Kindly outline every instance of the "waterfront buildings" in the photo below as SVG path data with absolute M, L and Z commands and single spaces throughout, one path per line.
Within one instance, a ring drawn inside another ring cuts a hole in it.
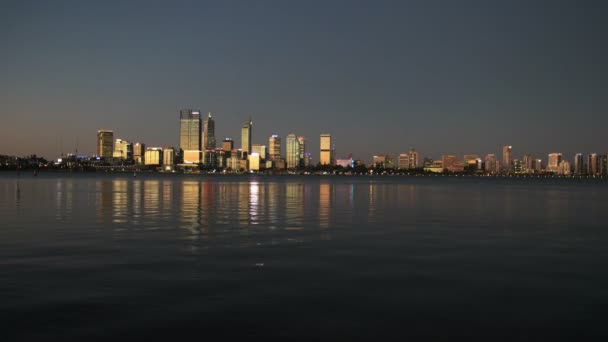
M 305 161 L 306 150 L 305 145 L 305 137 L 303 136 L 298 136 L 297 138 L 299 146 L 299 156 L 298 165 L 299 167 L 303 167 L 306 166 Z
M 251 117 L 248 122 L 241 128 L 241 149 L 243 157 L 243 159 L 244 157 L 252 152 L 252 127 L 253 123 L 251 119 Z
M 571 173 L 571 166 L 569 162 L 565 160 L 561 160 L 558 167 L 557 173 L 561 175 L 570 175 Z
M 173 166 L 175 163 L 175 152 L 174 148 L 170 147 L 166 147 L 168 148 L 164 148 L 162 152 L 163 156 L 163 161 L 162 163 L 166 171 L 168 171 L 173 170 Z
M 551 172 L 556 173 L 559 171 L 559 165 L 562 160 L 562 154 L 560 153 L 552 153 L 548 155 L 547 170 L 547 171 Z
M 524 174 L 525 173 L 532 173 L 534 172 L 533 163 L 534 159 L 533 158 L 530 154 L 526 154 L 523 158 L 523 162 L 522 166 Z
M 266 160 L 267 158 L 267 149 L 266 145 L 258 144 L 252 144 L 252 153 L 258 153 L 260 157 L 261 160 Z
M 222 150 L 228 152 L 232 151 L 234 148 L 234 141 L 230 138 L 225 138 L 222 143 Z
M 587 156 L 587 174 L 590 175 L 597 175 L 599 174 L 598 169 L 599 171 L 599 157 L 597 153 L 592 153 Z
M 372 159 L 372 165 L 373 167 L 382 168 L 393 168 L 394 166 L 393 158 L 391 156 L 387 155 L 374 155 Z
M 114 132 L 110 130 L 97 130 L 97 151 L 96 156 L 104 158 L 112 158 L 114 150 Z
M 320 137 L 320 158 L 319 163 L 322 165 L 333 165 L 332 144 L 331 134 L 321 134 Z
M 201 123 L 200 112 L 199 110 L 185 109 L 180 110 L 180 133 L 179 144 L 180 154 L 183 158 L 183 162 L 187 164 L 196 164 L 201 163 L 202 155 Z

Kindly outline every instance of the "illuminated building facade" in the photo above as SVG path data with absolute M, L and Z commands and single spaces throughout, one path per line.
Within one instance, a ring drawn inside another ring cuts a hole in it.
M 252 151 L 252 127 L 253 123 L 251 119 L 251 117 L 248 122 L 241 128 L 241 149 L 243 158 L 245 158 L 245 155 L 249 155 Z
M 288 169 L 292 169 L 299 168 L 301 165 L 300 144 L 298 139 L 295 134 L 288 134 L 286 138 L 286 165 Z
M 208 113 L 208 117 L 204 121 L 202 135 L 202 140 L 201 145 L 203 150 L 213 150 L 216 148 L 215 129 L 215 124 L 213 119 L 211 113 Z
M 502 168 L 505 172 L 509 172 L 512 171 L 512 164 L 513 160 L 512 151 L 512 146 L 505 146 L 503 147 L 502 156 Z
M 548 155 L 547 167 L 547 171 L 550 172 L 557 173 L 559 169 L 559 165 L 562 160 L 562 154 L 560 153 L 552 153 Z
M 277 161 L 281 159 L 281 139 L 278 135 L 274 134 L 269 139 L 268 150 L 269 148 L 268 154 L 269 152 L 269 159 L 273 161 Z
M 114 150 L 114 132 L 110 130 L 97 130 L 97 156 L 104 158 L 112 158 Z
M 201 163 L 202 154 L 201 143 L 201 124 L 200 111 L 189 109 L 182 109 L 180 112 L 180 136 L 179 143 L 180 153 L 183 157 L 183 162 L 187 164 L 196 164 Z
M 329 134 L 321 134 L 320 137 L 320 159 L 319 163 L 322 165 L 333 165 L 332 146 L 332 142 L 331 135 Z

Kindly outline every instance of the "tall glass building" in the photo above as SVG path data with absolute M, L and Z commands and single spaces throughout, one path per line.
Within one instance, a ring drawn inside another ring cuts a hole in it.
M 241 148 L 243 155 L 248 155 L 251 153 L 252 149 L 252 123 L 251 117 L 248 122 L 242 127 L 241 132 Z
M 180 112 L 180 132 L 179 147 L 184 163 L 201 163 L 201 124 L 200 111 L 189 109 L 182 109 Z
M 110 130 L 97 130 L 97 156 L 104 158 L 112 158 L 114 151 L 114 132 Z
M 287 168 L 292 169 L 300 167 L 300 142 L 298 138 L 297 138 L 295 134 L 289 134 L 286 138 L 286 164 Z
M 203 150 L 213 150 L 216 148 L 215 131 L 215 126 L 214 121 L 210 112 L 207 117 L 204 121 L 202 135 L 202 140 L 201 145 Z

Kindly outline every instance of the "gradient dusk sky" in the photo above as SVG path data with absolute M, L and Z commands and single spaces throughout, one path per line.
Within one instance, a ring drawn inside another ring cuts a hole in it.
M 502 145 L 512 144 L 516 158 L 527 152 L 545 159 L 548 152 L 563 152 L 570 161 L 574 152 L 608 153 L 608 1 L 239 1 L 18 1 L 0 2 L 0 154 L 21 155 L 35 153 L 50 158 L 73 151 L 77 143 L 80 154 L 94 154 L 96 129 L 113 129 L 117 138 L 143 142 L 150 146 L 177 146 L 179 109 L 192 107 L 215 113 L 217 140 L 231 136 L 240 147 L 240 127 L 251 114 L 254 121 L 253 143 L 266 143 L 273 132 L 284 137 L 291 132 L 307 137 L 307 148 L 318 162 L 319 133 L 332 133 L 339 158 L 350 154 L 367 162 L 373 154 L 396 154 L 414 147 L 424 156 L 437 158 L 444 153 L 500 153 Z

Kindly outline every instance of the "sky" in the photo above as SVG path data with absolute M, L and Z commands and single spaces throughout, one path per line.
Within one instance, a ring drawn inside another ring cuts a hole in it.
M 546 160 L 547 152 L 563 152 L 567 158 L 577 152 L 608 152 L 608 43 L 608 4 L 604 1 L 269 1 L 0 1 L 0 154 L 19 155 L 37 154 L 53 159 L 64 153 L 94 154 L 97 129 L 114 129 L 116 138 L 142 142 L 150 146 L 178 146 L 179 109 L 194 108 L 214 113 L 217 140 L 231 136 L 240 147 L 240 128 L 251 115 L 253 122 L 253 143 L 267 144 L 270 134 L 305 136 L 314 161 L 318 161 L 319 134 L 331 133 L 338 157 L 349 156 L 369 162 L 373 154 L 396 154 L 415 148 L 424 157 L 438 158 L 443 154 L 500 154 L 502 145 L 512 145 L 515 157 L 530 153 Z

